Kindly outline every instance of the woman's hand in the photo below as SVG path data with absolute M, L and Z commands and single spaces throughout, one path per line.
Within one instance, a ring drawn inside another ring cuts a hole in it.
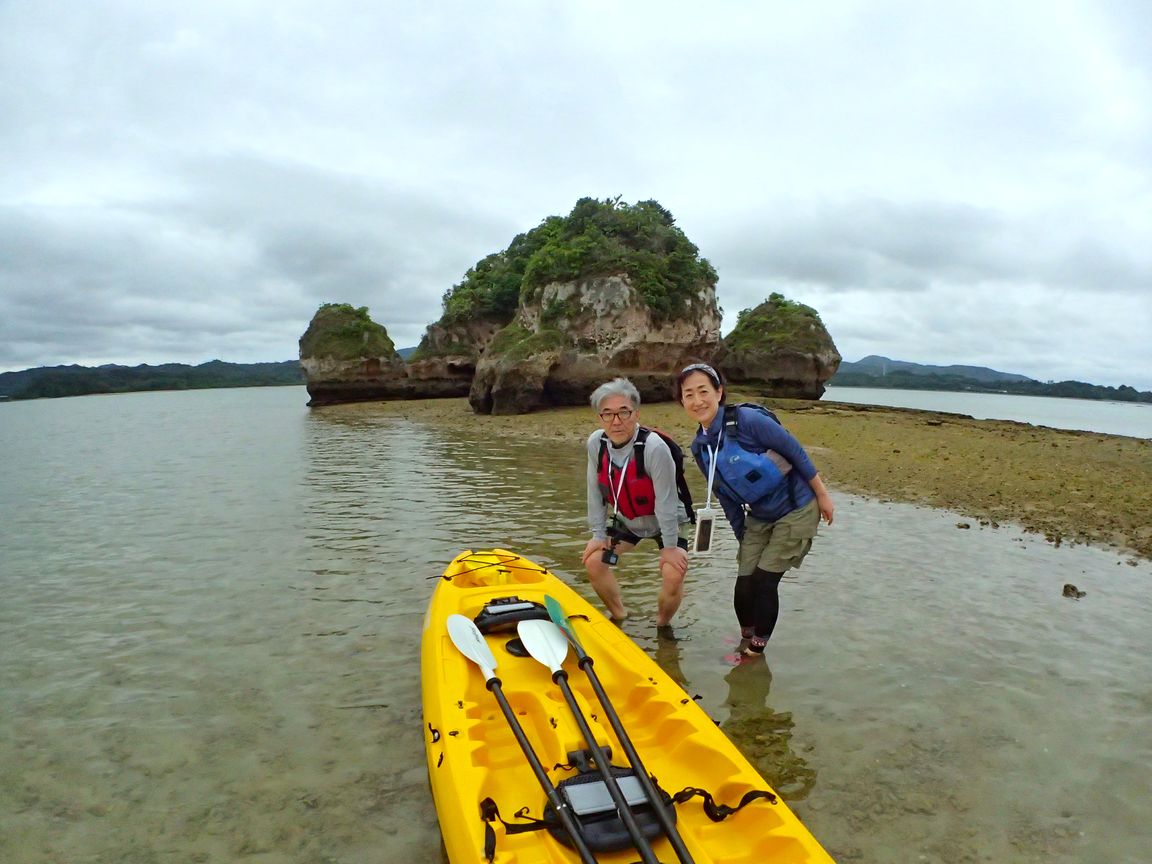
M 835 506 L 829 493 L 819 474 L 816 474 L 812 479 L 809 484 L 815 494 L 816 500 L 822 517 L 828 525 L 832 525 Z
M 834 509 L 835 509 L 833 501 L 829 493 L 825 490 L 822 494 L 817 494 L 816 499 L 822 517 L 827 524 L 831 525 L 833 521 Z

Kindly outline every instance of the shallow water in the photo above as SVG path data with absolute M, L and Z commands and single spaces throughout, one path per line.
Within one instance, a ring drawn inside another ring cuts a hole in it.
M 1152 438 L 1152 404 L 1146 403 L 989 393 L 854 387 L 827 387 L 823 400 L 963 414 L 979 419 L 1008 420 L 1061 429 L 1089 431 L 1140 438 Z
M 302 387 L 124 395 L 8 404 L 0 407 L 0 646 L 0 860 L 7 862 L 358 862 L 438 860 L 438 831 L 425 777 L 419 698 L 419 632 L 433 579 L 461 549 L 501 546 L 523 552 L 575 584 L 584 541 L 581 448 L 544 440 L 496 441 L 424 427 L 404 418 L 402 406 L 363 405 L 308 411 Z M 639 614 L 625 628 L 701 701 L 841 862 L 1141 861 L 1151 840 L 1152 689 L 1150 565 L 1086 547 L 1054 548 L 1008 527 L 993 531 L 954 514 L 838 495 L 838 515 L 802 569 L 783 583 L 783 617 L 764 661 L 732 667 L 735 626 L 729 603 L 735 542 L 722 535 L 715 557 L 694 562 L 675 642 L 655 638 L 654 556 L 633 553 L 620 570 L 627 600 Z M 1060 596 L 1067 581 L 1088 593 L 1079 601 Z

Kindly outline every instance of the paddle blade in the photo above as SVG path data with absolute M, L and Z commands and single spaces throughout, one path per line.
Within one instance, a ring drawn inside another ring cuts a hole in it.
M 578 657 L 583 657 L 583 649 L 573 627 L 558 600 L 550 595 L 545 595 L 545 604 L 550 620 L 558 626 L 573 646 Z
M 483 636 L 472 620 L 461 614 L 450 614 L 447 619 L 447 627 L 450 638 L 457 649 L 466 657 L 481 668 L 486 681 L 495 677 L 496 660 Z
M 564 635 L 558 627 L 550 621 L 536 620 L 525 620 L 518 623 L 517 628 L 519 638 L 533 658 L 545 665 L 554 673 L 560 671 L 568 650 L 568 643 Z
M 566 631 L 570 629 L 568 620 L 559 601 L 550 595 L 545 595 L 545 606 L 550 619 L 558 626 Z

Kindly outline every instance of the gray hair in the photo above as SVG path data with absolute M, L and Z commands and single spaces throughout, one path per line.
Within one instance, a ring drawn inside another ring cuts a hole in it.
M 628 378 L 619 377 L 599 386 L 592 394 L 590 400 L 591 405 L 594 409 L 599 410 L 600 404 L 606 399 L 613 396 L 621 396 L 626 398 L 631 402 L 633 409 L 639 409 L 641 402 L 639 391 Z

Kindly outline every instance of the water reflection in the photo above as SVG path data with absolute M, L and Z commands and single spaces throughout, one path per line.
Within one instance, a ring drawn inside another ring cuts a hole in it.
M 772 786 L 786 800 L 791 802 L 805 799 L 816 783 L 816 773 L 803 758 L 794 752 L 791 744 L 794 726 L 792 712 L 777 712 L 767 705 L 772 682 L 772 674 L 764 655 L 743 660 L 723 677 L 728 686 L 728 696 L 723 704 L 729 709 L 729 716 L 720 726 Z
M 691 686 L 681 666 L 681 643 L 683 639 L 675 635 L 671 628 L 657 628 L 655 643 L 655 650 L 650 652 L 653 658 L 666 674 L 686 691 L 690 690 Z

